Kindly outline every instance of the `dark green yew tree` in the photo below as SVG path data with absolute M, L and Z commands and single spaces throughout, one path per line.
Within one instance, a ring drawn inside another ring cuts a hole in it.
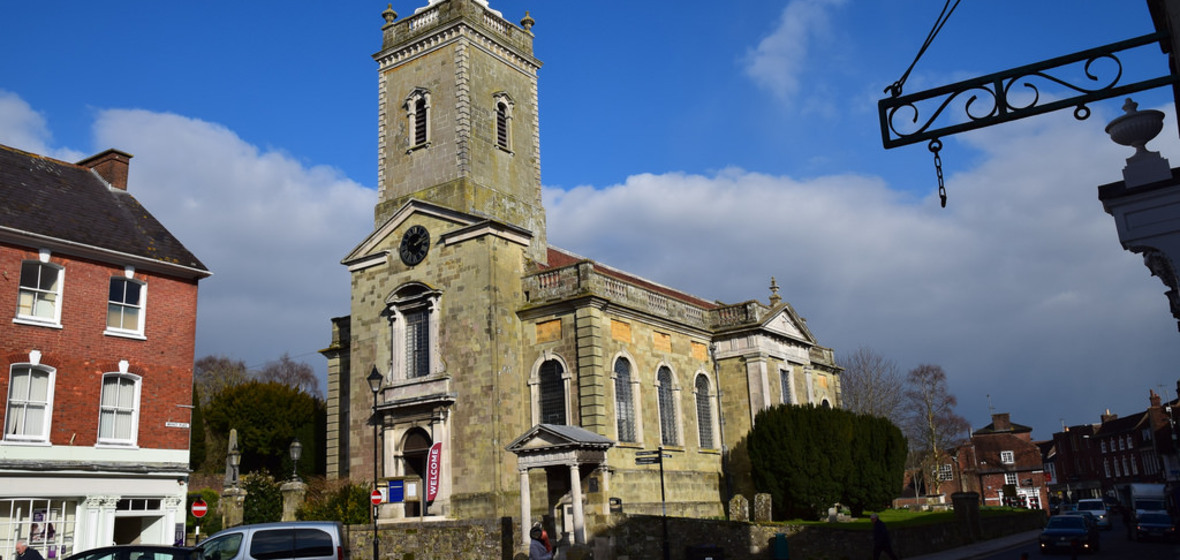
M 899 429 L 886 419 L 839 410 L 812 406 L 781 405 L 762 411 L 756 416 L 754 429 L 746 436 L 752 475 L 757 491 L 771 494 L 776 519 L 817 519 L 831 506 L 838 502 L 848 505 L 857 515 L 867 508 L 877 509 L 886 505 L 901 489 L 906 443 Z

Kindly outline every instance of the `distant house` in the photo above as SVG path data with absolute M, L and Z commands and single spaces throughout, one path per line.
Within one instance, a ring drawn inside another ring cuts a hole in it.
M 111 149 L 75 165 L 0 145 L 0 318 L 0 392 L 5 398 L 0 424 L 0 551 L 8 555 L 18 539 L 26 539 L 48 559 L 112 543 L 172 543 L 182 539 L 188 475 L 192 378 L 198 281 L 210 275 L 206 267 L 126 191 L 130 155 Z
M 974 477 L 977 482 L 972 490 L 980 492 L 982 504 L 988 506 L 1008 505 L 1038 509 L 1048 509 L 1048 482 L 1042 459 L 1042 449 L 1032 440 L 1030 427 L 1011 422 L 1008 413 L 992 414 L 992 423 L 972 433 L 968 453 L 960 452 L 960 457 L 970 457 L 973 464 L 965 465 L 964 471 Z

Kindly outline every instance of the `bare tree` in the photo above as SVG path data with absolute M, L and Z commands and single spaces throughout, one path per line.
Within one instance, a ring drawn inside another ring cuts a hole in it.
M 910 371 L 906 380 L 906 420 L 904 427 L 912 449 L 917 453 L 923 478 L 929 477 L 926 486 L 935 493 L 939 492 L 940 482 L 937 475 L 933 474 L 948 450 L 960 444 L 969 426 L 968 422 L 954 411 L 958 399 L 948 391 L 946 372 L 938 365 L 922 364 Z
M 869 348 L 863 346 L 837 361 L 845 369 L 840 377 L 841 395 L 841 403 L 844 408 L 853 412 L 887 418 L 900 427 L 905 399 L 903 379 L 896 364 Z
M 251 376 L 242 360 L 234 360 L 223 355 L 210 355 L 201 358 L 194 363 L 194 383 L 198 391 L 202 406 L 206 405 L 215 397 L 227 388 L 239 385 L 250 380 Z
M 258 381 L 275 382 L 300 390 L 317 399 L 322 398 L 319 382 L 312 367 L 306 363 L 293 361 L 288 354 L 284 353 L 277 361 L 268 362 L 257 374 Z

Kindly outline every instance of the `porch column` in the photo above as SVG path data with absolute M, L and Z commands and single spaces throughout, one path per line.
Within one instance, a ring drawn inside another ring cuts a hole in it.
M 529 481 L 529 472 L 527 468 L 519 469 L 520 477 L 521 527 L 522 525 L 521 539 L 520 543 L 523 547 L 525 551 L 528 551 L 531 543 L 529 533 L 531 526 L 531 501 Z
M 577 463 L 570 464 L 571 495 L 573 510 L 573 528 L 574 544 L 585 544 L 584 517 L 579 467 Z

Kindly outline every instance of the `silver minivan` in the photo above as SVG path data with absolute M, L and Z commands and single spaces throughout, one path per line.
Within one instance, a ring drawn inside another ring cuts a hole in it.
M 344 537 L 343 525 L 339 522 L 323 521 L 304 521 L 300 522 L 281 522 L 238 526 L 215 533 L 196 547 L 198 560 L 348 560 L 350 556 Z
M 1077 501 L 1077 511 L 1084 512 L 1089 512 L 1096 517 L 1098 527 L 1108 530 L 1112 528 L 1109 512 L 1104 501 L 1096 498 L 1094 499 L 1082 499 Z

